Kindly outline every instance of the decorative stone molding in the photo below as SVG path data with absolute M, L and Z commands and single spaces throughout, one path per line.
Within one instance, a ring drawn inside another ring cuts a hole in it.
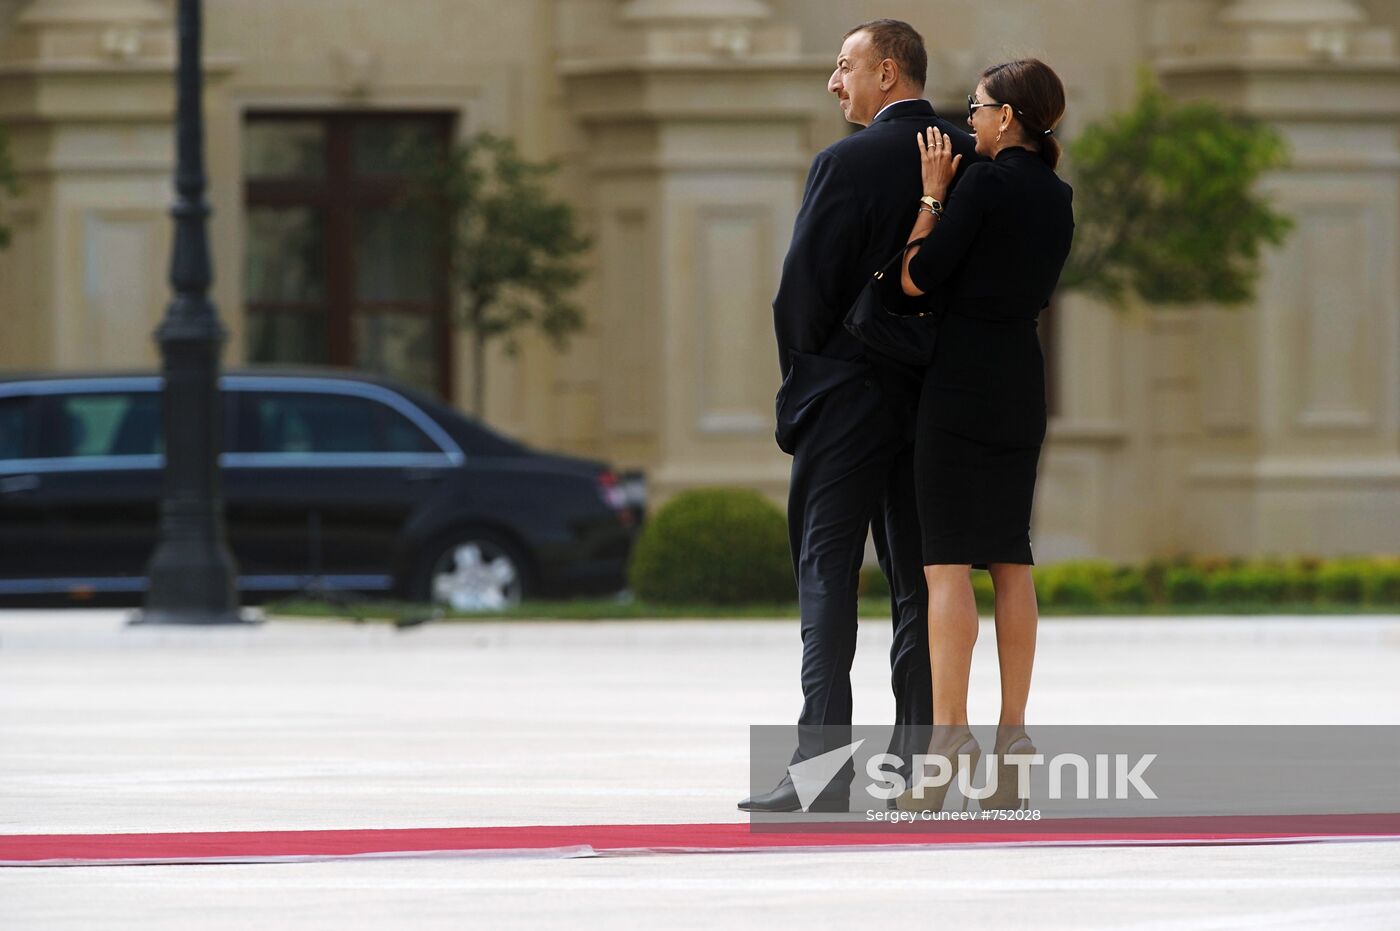
M 1364 24 L 1368 18 L 1366 12 L 1353 0 L 1236 0 L 1227 5 L 1219 14 L 1220 21 L 1231 25 L 1244 26 L 1268 25 L 1272 26 L 1351 25 Z
M 144 61 L 174 62 L 174 34 L 173 23 L 164 5 L 154 0 L 34 0 L 16 15 L 13 30 L 0 48 L 0 64 L 7 65 L 7 70 L 109 67 L 116 63 L 136 65 Z
M 739 59 L 797 54 L 798 38 L 796 30 L 783 24 L 770 22 L 771 12 L 767 3 L 760 0 L 619 0 L 616 12 L 617 22 L 622 28 L 613 31 L 612 52 L 625 55 L 628 49 L 647 58 L 702 58 Z
M 134 22 L 163 23 L 169 21 L 168 11 L 158 0 L 33 0 L 16 16 L 19 23 L 33 26 L 78 25 L 112 22 Z
M 768 4 L 762 0 L 621 0 L 619 18 L 625 22 L 634 23 L 687 23 L 710 22 L 718 20 L 731 21 L 763 20 L 772 15 Z
M 1390 30 L 1373 25 L 1365 9 L 1353 0 L 1234 0 L 1223 5 L 1197 45 L 1203 56 L 1272 63 L 1303 62 L 1368 63 L 1393 59 L 1395 55 L 1394 37 Z
M 332 65 L 341 94 L 349 99 L 362 100 L 369 97 L 380 80 L 382 69 L 382 57 L 377 51 L 359 48 L 336 48 L 331 51 Z

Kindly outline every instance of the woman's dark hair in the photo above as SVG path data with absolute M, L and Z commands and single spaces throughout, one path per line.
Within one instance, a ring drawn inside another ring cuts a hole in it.
M 1010 104 L 1018 112 L 1027 144 L 1034 148 L 1052 169 L 1057 166 L 1061 153 L 1061 145 L 1049 132 L 1058 124 L 1065 111 L 1065 96 L 1063 84 L 1058 76 L 1048 65 L 1037 59 L 1024 59 L 993 65 L 982 72 L 981 81 L 992 101 Z

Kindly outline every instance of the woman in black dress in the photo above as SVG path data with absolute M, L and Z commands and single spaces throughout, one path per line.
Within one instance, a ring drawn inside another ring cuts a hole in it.
M 1037 315 L 1048 303 L 1069 251 L 1073 230 L 1070 187 L 1054 173 L 1061 149 L 1051 133 L 1065 111 L 1063 86 L 1053 70 L 1038 60 L 1025 60 L 988 67 L 968 103 L 977 152 L 992 159 L 969 166 L 944 207 L 945 194 L 962 157 L 954 157 L 947 137 L 932 128 L 919 136 L 925 197 L 910 239 L 928 238 L 905 255 L 903 290 L 913 297 L 932 290 L 946 299 L 934 357 L 925 377 L 918 416 L 917 485 L 929 603 L 930 652 L 934 693 L 935 752 L 969 754 L 973 768 L 980 751 L 967 728 L 967 682 L 979 621 L 969 574 L 973 565 L 989 569 L 995 589 L 995 620 L 1001 683 L 1001 710 L 995 753 L 1031 752 L 1023 731 L 1038 621 L 1029 532 L 1036 471 L 1046 425 L 1044 365 L 1037 333 Z M 1009 789 L 999 784 L 998 798 Z

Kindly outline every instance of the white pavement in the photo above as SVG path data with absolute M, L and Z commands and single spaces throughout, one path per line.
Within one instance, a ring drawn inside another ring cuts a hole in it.
M 0 612 L 0 834 L 742 821 L 733 803 L 747 792 L 748 724 L 790 722 L 800 705 L 796 622 L 439 623 L 400 632 L 384 625 L 276 621 L 247 630 L 124 628 L 122 612 Z M 695 927 L 863 926 L 885 921 L 973 928 L 1032 923 L 1042 928 L 1400 927 L 1400 842 L 1184 848 L 1082 848 L 718 854 L 573 860 L 384 860 L 299 864 L 0 869 L 0 928 Z M 1042 623 L 1030 723 L 1400 723 L 1400 617 L 1046 619 Z M 890 717 L 887 622 L 863 624 L 854 675 L 858 723 L 882 723 Z M 972 712 L 978 722 L 995 720 L 997 695 L 994 632 L 985 621 L 974 661 Z

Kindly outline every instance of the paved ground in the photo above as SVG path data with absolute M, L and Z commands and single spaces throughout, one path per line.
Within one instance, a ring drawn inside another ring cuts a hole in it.
M 253 630 L 126 629 L 118 612 L 0 612 L 0 834 L 595 823 L 738 821 L 733 803 L 747 791 L 747 724 L 788 722 L 798 710 L 795 622 L 728 622 L 443 624 L 405 631 L 327 622 L 273 622 Z M 1255 847 L 763 853 L 571 860 L 387 860 L 304 864 L 0 869 L 0 928 L 491 927 L 822 927 L 887 921 L 989 927 L 1028 922 L 1044 928 L 1400 927 L 1400 842 Z M 1043 621 L 1031 723 L 1400 723 L 1400 617 L 1264 619 L 1058 619 Z M 856 669 L 857 720 L 876 723 L 889 717 L 886 624 L 864 626 Z M 985 721 L 996 715 L 995 641 L 987 624 L 974 663 L 973 716 Z

